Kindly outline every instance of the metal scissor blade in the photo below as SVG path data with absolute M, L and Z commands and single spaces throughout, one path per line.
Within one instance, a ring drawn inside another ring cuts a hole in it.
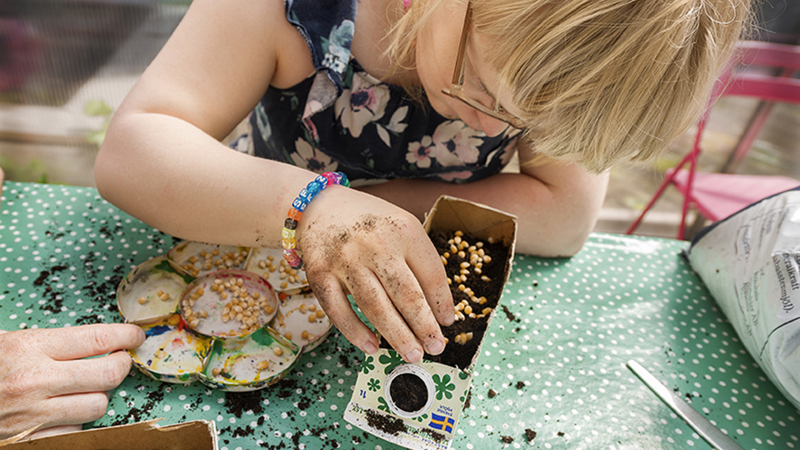
M 634 360 L 628 360 L 627 367 L 632 371 L 668 406 L 704 439 L 716 449 L 727 450 L 745 450 L 741 446 L 715 426 L 707 419 L 695 410 L 688 404 L 663 384 L 654 376 L 642 366 Z

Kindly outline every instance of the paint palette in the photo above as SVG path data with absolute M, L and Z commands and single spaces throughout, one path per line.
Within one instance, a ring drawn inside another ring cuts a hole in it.
M 309 289 L 303 273 L 281 269 L 280 262 L 269 265 L 267 261 L 283 261 L 280 250 L 253 249 L 186 242 L 182 242 L 162 256 L 151 259 L 135 267 L 120 284 L 117 291 L 118 308 L 126 322 L 140 325 L 147 336 L 144 345 L 129 351 L 135 366 L 144 373 L 160 381 L 187 384 L 197 380 L 218 390 L 243 391 L 260 389 L 278 381 L 292 369 L 301 355 L 321 344 L 330 332 L 332 324 Z M 260 272 L 286 282 L 285 290 L 278 292 Z

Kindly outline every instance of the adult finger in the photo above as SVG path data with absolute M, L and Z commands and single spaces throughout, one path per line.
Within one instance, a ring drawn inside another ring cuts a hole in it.
M 416 337 L 404 319 L 392 303 L 388 296 L 384 287 L 373 272 L 361 266 L 361 268 L 350 273 L 346 279 L 346 284 L 353 295 L 357 304 L 367 318 L 394 349 L 398 351 L 407 362 L 412 363 L 420 361 L 423 355 L 423 349 Z
M 129 374 L 132 363 L 130 356 L 125 351 L 117 351 L 102 357 L 58 362 L 55 368 L 58 375 L 54 377 L 47 386 L 48 394 L 54 396 L 104 391 L 108 391 L 117 387 Z
M 454 321 L 454 303 L 450 287 L 447 283 L 447 274 L 438 253 L 429 238 L 426 236 L 412 241 L 408 248 L 410 256 L 407 260 L 407 264 L 416 278 L 427 302 L 437 320 L 441 325 L 450 326 Z
M 38 338 L 43 340 L 42 352 L 55 360 L 64 361 L 106 354 L 117 350 L 135 348 L 141 345 L 145 339 L 144 331 L 138 326 L 126 324 L 95 324 L 57 329 L 45 329 L 40 331 L 44 334 Z
M 108 405 L 109 400 L 107 392 L 94 392 L 88 393 L 59 396 L 53 397 L 48 400 L 45 405 L 46 410 L 45 414 L 45 426 L 49 427 L 71 425 L 77 425 L 100 419 L 105 415 Z
M 438 323 L 415 276 L 404 262 L 398 265 L 396 261 L 391 257 L 384 267 L 377 267 L 376 271 L 385 290 L 391 302 L 402 317 L 405 323 L 412 331 L 427 353 L 436 355 L 441 353 L 445 346 L 445 340 Z M 451 306 L 449 314 L 453 315 Z
M 77 431 L 81 431 L 82 426 L 78 424 L 79 425 L 68 425 L 56 426 L 40 430 L 33 433 L 26 437 L 24 440 L 29 440 L 34 439 L 61 434 L 63 434 Z
M 367 354 L 373 354 L 377 349 L 379 344 L 375 335 L 361 320 L 352 308 L 345 292 L 336 277 L 330 274 L 317 277 L 307 273 L 310 285 L 322 308 L 331 321 L 348 340 Z

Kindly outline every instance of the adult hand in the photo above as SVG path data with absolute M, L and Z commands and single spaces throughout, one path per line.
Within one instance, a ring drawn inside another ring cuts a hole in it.
M 38 426 L 35 436 L 78 430 L 83 423 L 98 419 L 104 415 L 108 404 L 108 391 L 118 386 L 129 373 L 131 366 L 130 355 L 119 350 L 139 347 L 145 340 L 144 332 L 136 325 L 112 324 L 100 324 L 54 329 L 42 329 L 7 332 L 0 331 L 0 440 L 13 436 Z M 105 355 L 97 358 L 82 358 Z
M 440 354 L 446 345 L 439 324 L 450 325 L 454 319 L 452 295 L 446 282 L 446 275 L 441 259 L 418 219 L 404 210 L 371 195 L 337 186 L 330 186 L 306 208 L 297 230 L 297 246 L 302 253 L 308 280 L 323 309 L 348 340 L 368 353 L 374 353 L 378 345 L 376 337 L 354 312 L 346 296 L 351 293 L 364 315 L 393 348 L 397 350 L 407 362 L 418 362 L 424 353 Z

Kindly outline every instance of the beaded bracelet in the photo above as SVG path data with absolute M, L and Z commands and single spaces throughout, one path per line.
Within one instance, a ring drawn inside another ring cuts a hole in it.
M 302 267 L 302 261 L 296 250 L 296 238 L 295 240 L 296 229 L 303 212 L 307 206 L 315 196 L 329 185 L 337 184 L 345 187 L 349 187 L 350 183 L 346 175 L 341 172 L 326 172 L 318 176 L 303 189 L 299 193 L 298 197 L 294 200 L 290 209 L 282 231 L 282 236 L 283 256 L 292 268 L 298 269 Z

